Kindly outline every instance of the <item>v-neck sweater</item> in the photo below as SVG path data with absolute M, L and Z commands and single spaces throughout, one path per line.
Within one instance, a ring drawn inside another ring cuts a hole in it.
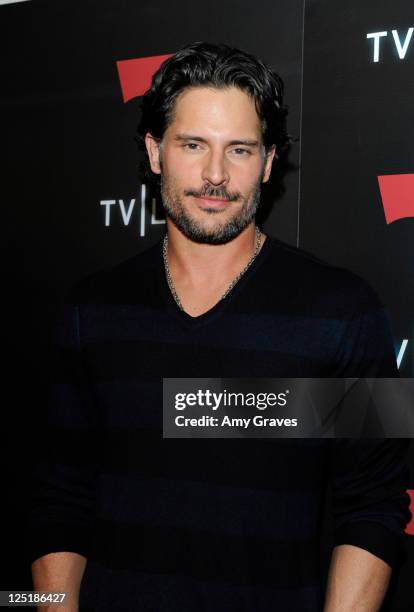
M 58 316 L 43 452 L 34 470 L 30 550 L 31 561 L 50 552 L 73 551 L 89 559 L 80 589 L 81 610 L 130 610 L 146 612 L 256 612 L 322 611 L 324 591 L 320 552 L 322 535 L 327 526 L 333 545 L 350 544 L 364 548 L 395 567 L 402 557 L 405 524 L 409 519 L 407 487 L 406 440 L 231 439 L 164 439 L 162 433 L 162 378 L 259 377 L 392 377 L 398 375 L 388 319 L 376 295 L 362 279 L 347 271 L 326 264 L 269 236 L 252 264 L 227 296 L 207 312 L 195 318 L 178 308 L 168 287 L 163 263 L 161 242 L 123 263 L 85 279 L 72 290 Z

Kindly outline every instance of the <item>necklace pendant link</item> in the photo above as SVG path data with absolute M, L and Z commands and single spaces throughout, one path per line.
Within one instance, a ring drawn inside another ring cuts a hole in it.
M 250 259 L 246 265 L 230 284 L 221 297 L 219 301 L 223 300 L 230 292 L 251 265 L 255 259 L 260 250 L 262 234 L 260 229 L 256 225 L 256 242 L 255 249 Z M 166 234 L 163 241 L 163 258 L 166 277 L 169 288 L 176 303 L 179 308 L 184 311 L 184 309 L 175 288 L 170 271 L 168 263 L 167 248 L 168 250 L 168 234 Z

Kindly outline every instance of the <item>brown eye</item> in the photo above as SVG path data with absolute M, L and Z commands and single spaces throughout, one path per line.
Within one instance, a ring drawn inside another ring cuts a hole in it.
M 236 154 L 237 156 L 241 156 L 250 155 L 250 151 L 241 148 L 237 148 L 233 150 Z

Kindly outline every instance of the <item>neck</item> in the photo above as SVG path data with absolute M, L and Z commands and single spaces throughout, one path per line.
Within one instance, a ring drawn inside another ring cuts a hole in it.
M 246 265 L 256 249 L 256 228 L 254 222 L 250 223 L 237 237 L 225 244 L 213 245 L 194 242 L 185 236 L 168 218 L 167 220 L 168 244 L 168 261 L 171 272 L 176 279 L 181 279 L 195 287 L 211 283 L 215 286 L 225 282 Z

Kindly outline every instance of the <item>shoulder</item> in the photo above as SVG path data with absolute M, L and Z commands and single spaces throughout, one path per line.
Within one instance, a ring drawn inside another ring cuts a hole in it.
M 324 339 L 325 348 L 329 346 L 330 373 L 337 377 L 385 376 L 396 377 L 396 364 L 389 318 L 381 302 L 369 284 L 358 275 L 346 269 L 328 264 L 300 249 L 288 245 L 275 240 L 269 261 L 271 268 L 268 272 L 268 277 L 273 274 L 272 269 L 277 270 L 273 275 L 277 279 L 278 293 L 274 293 L 274 306 L 303 323 L 301 328 L 304 342 L 309 335 L 309 329 L 325 330 Z
M 145 295 L 154 284 L 156 275 L 159 269 L 162 256 L 161 241 L 130 258 L 112 266 L 97 271 L 82 278 L 72 286 L 67 295 L 66 302 L 80 304 L 90 302 L 114 301 L 119 302 L 135 301 L 137 295 Z
M 272 250 L 268 261 L 268 275 L 278 281 L 279 289 L 284 291 L 288 298 L 295 300 L 303 305 L 305 303 L 310 310 L 325 311 L 332 316 L 351 316 L 382 309 L 382 304 L 375 292 L 366 280 L 350 270 L 327 263 L 304 250 L 287 244 L 271 236 Z

